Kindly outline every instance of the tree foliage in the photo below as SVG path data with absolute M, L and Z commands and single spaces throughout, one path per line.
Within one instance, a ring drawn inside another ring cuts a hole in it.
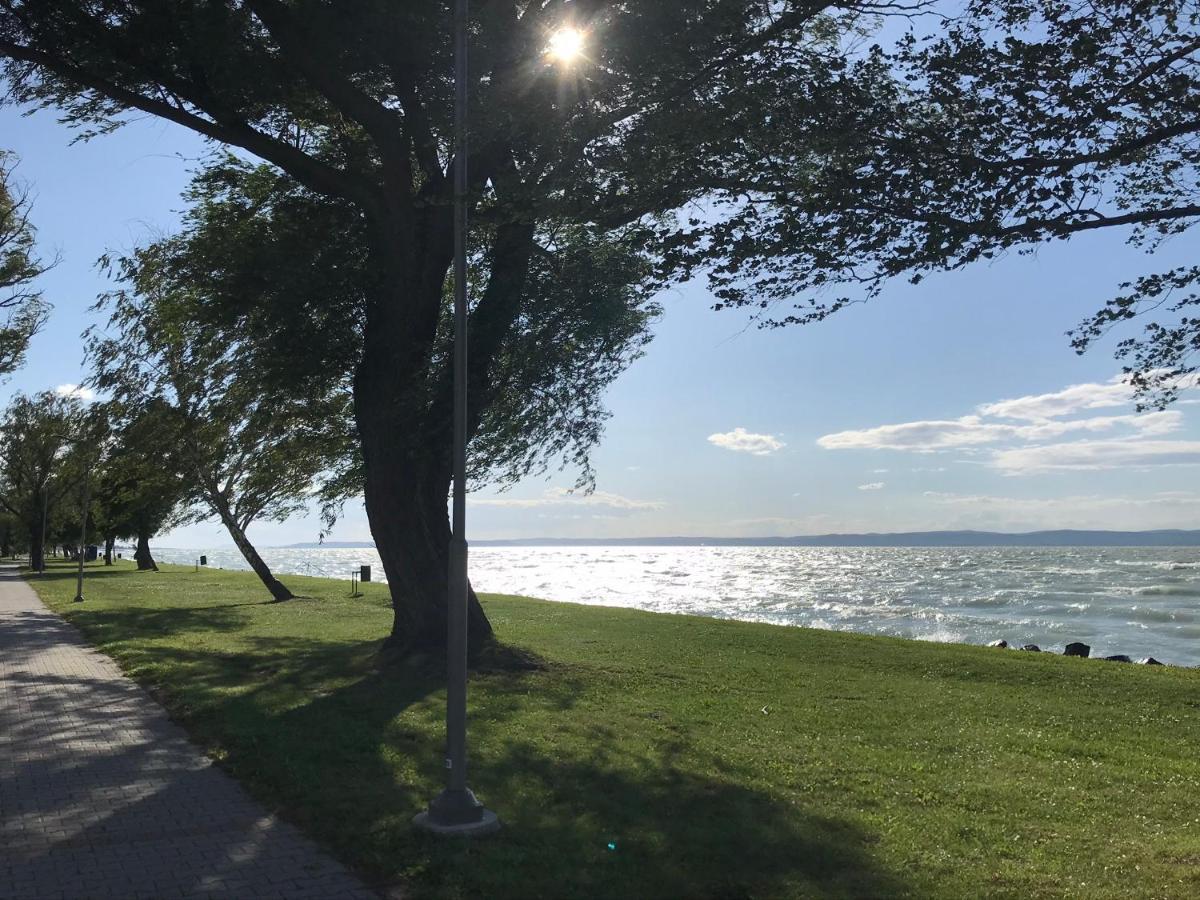
M 13 177 L 15 158 L 10 154 L 0 150 L 0 311 L 4 318 L 0 326 L 0 375 L 10 373 L 21 365 L 30 340 L 45 323 L 49 308 L 41 293 L 32 286 L 37 278 L 46 271 L 47 265 L 38 258 L 35 244 L 36 232 L 29 218 L 31 206 L 28 193 Z
M 841 94 L 829 112 L 854 124 L 843 132 L 831 128 L 827 153 L 765 160 L 714 198 L 725 214 L 694 223 L 684 234 L 669 235 L 671 259 L 689 274 L 705 271 L 722 306 L 753 308 L 766 325 L 818 321 L 846 304 L 875 296 L 896 275 L 918 283 L 928 272 L 961 267 L 1008 251 L 1031 253 L 1042 243 L 1104 228 L 1125 228 L 1131 242 L 1148 250 L 1191 227 L 1200 214 L 1200 8 L 1193 0 L 1100 0 L 1081 5 L 1053 0 L 977 0 L 935 29 L 917 28 L 889 49 L 874 45 L 847 64 L 850 80 L 859 90 Z M 1197 268 L 1187 267 L 1131 281 L 1120 295 L 1072 335 L 1080 352 L 1115 324 L 1149 312 L 1179 314 L 1175 322 L 1151 323 L 1142 337 L 1126 339 L 1118 349 L 1142 393 L 1167 402 L 1196 367 L 1189 360 L 1200 343 L 1200 319 L 1195 318 Z M 802 133 L 819 123 L 800 119 Z
M 30 549 L 31 567 L 41 568 L 45 536 L 54 533 L 62 516 L 61 502 L 81 484 L 91 447 L 83 439 L 88 433 L 85 409 L 77 398 L 53 392 L 45 392 L 32 397 L 19 393 L 12 398 L 0 423 L 0 506 L 15 518 Z
M 191 285 L 196 296 L 187 313 L 218 339 L 235 334 L 243 346 L 252 341 L 256 384 L 300 399 L 342 390 L 348 397 L 361 354 L 374 273 L 366 249 L 369 239 L 363 220 L 347 205 L 308 191 L 277 169 L 224 156 L 201 170 L 187 196 L 190 205 L 181 234 L 155 245 L 176 283 Z M 659 307 L 652 299 L 651 265 L 644 247 L 647 230 L 630 228 L 611 233 L 567 223 L 547 223 L 539 236 L 540 252 L 529 262 L 527 290 L 500 347 L 488 383 L 474 385 L 476 419 L 469 463 L 473 484 L 510 484 L 555 465 L 574 468 L 581 488 L 592 484 L 590 453 L 600 439 L 607 416 L 603 403 L 604 389 L 642 353 Z M 477 309 L 490 269 L 494 226 L 477 222 L 472 235 L 470 306 Z M 331 504 L 362 490 L 361 458 L 353 441 L 345 441 L 336 479 L 325 483 Z M 427 379 L 409 389 L 445 394 L 450 388 L 441 365 L 452 349 L 451 303 L 446 296 L 432 366 L 443 373 L 441 380 Z
M 92 491 L 92 505 L 96 531 L 104 539 L 107 563 L 115 540 L 136 540 L 135 559 L 140 569 L 156 569 L 149 547 L 151 537 L 189 522 L 193 517 L 188 481 L 177 443 L 175 420 L 171 410 L 154 401 L 132 411 L 112 401 L 103 407 L 104 413 L 114 423 L 107 451 L 98 463 Z
M 179 239 L 167 239 L 111 263 L 122 287 L 106 295 L 97 306 L 110 312 L 107 330 L 92 329 L 87 351 L 94 368 L 93 384 L 110 395 L 124 412 L 122 432 L 149 448 L 168 448 L 173 467 L 181 473 L 183 496 L 201 504 L 226 527 L 237 546 L 277 600 L 292 596 L 275 578 L 245 535 L 255 520 L 281 521 L 301 511 L 346 457 L 350 433 L 349 396 L 343 379 L 323 383 L 297 375 L 308 387 L 302 393 L 292 390 L 260 366 L 259 339 L 272 339 L 245 328 L 212 329 L 197 313 L 206 308 L 206 284 L 190 281 L 186 274 L 187 244 Z
M 481 459 L 489 448 L 509 455 L 497 471 L 513 476 L 545 460 L 543 435 L 556 435 L 552 454 L 578 462 L 601 428 L 595 404 L 562 407 L 580 385 L 602 384 L 641 349 L 637 310 L 645 311 L 651 263 L 667 278 L 723 261 L 730 247 L 712 242 L 690 244 L 687 259 L 660 260 L 654 226 L 673 224 L 679 212 L 738 188 L 752 172 L 799 170 L 846 146 L 860 121 L 891 88 L 886 72 L 848 67 L 843 42 L 880 14 L 921 10 L 926 0 L 832 4 L 794 0 L 693 0 L 634 4 L 609 0 L 472 3 L 470 202 L 478 248 L 470 351 L 471 423 Z M 253 0 L 217 2 L 117 2 L 83 5 L 67 0 L 0 0 L 0 45 L 11 95 L 19 102 L 49 105 L 88 134 L 108 130 L 129 110 L 162 117 L 260 157 L 312 192 L 354 213 L 368 268 L 352 380 L 366 507 L 397 610 L 393 638 L 408 646 L 442 647 L 445 623 L 452 401 L 446 322 L 446 281 L 453 253 L 451 5 L 443 3 Z M 575 67 L 557 64 L 545 54 L 553 29 L 570 25 L 586 32 L 586 55 Z M 469 616 L 476 639 L 491 631 L 477 603 Z M 582 290 L 591 276 L 601 279 L 597 291 Z

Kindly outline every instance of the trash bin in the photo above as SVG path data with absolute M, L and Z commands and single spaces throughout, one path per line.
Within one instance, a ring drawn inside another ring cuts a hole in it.
M 371 565 L 360 565 L 360 583 L 367 583 L 371 581 Z

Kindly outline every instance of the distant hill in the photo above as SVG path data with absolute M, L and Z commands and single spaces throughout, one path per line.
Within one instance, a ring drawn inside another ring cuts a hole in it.
M 1130 547 L 1175 546 L 1200 547 L 1200 530 L 1112 531 L 1062 530 L 1013 533 L 974 531 L 967 530 L 895 533 L 836 534 L 771 538 L 731 538 L 685 537 L 594 539 L 569 539 L 551 538 L 508 540 L 479 540 L 470 542 L 475 546 L 726 546 L 905 547 L 986 547 L 1097 546 Z M 351 549 L 372 548 L 374 544 L 366 542 L 327 542 L 323 544 L 307 543 L 288 545 L 288 549 Z

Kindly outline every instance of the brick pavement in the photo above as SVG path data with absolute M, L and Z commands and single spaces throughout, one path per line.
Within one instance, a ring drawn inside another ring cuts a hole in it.
M 291 826 L 272 817 L 190 743 L 153 699 L 122 674 L 111 660 L 84 644 L 75 630 L 46 608 L 13 568 L 0 568 L 0 897 L 4 900 L 179 898 L 304 898 L 372 900 L 379 898 Z

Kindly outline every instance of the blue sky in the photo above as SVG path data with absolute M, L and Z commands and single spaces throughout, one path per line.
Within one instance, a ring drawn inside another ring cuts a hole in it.
M 1186 234 L 1148 258 L 1115 232 L 1088 236 L 911 285 L 896 282 L 877 302 L 845 310 L 820 325 L 773 331 L 754 330 L 740 312 L 714 312 L 701 285 L 669 291 L 649 354 L 620 379 L 608 396 L 613 417 L 597 455 L 598 491 L 590 497 L 566 494 L 570 473 L 520 485 L 504 495 L 482 493 L 471 500 L 472 538 L 767 535 L 958 528 L 994 529 L 1199 527 L 1200 404 L 1184 401 L 1165 415 L 1138 417 L 1119 384 L 1110 342 L 1079 358 L 1063 335 L 1133 275 L 1195 261 L 1197 238 Z M 4 396 L 80 382 L 83 376 L 80 331 L 93 320 L 87 308 L 107 285 L 93 263 L 105 250 L 129 248 L 175 227 L 189 171 L 206 150 L 201 141 L 174 126 L 146 119 L 91 143 L 69 146 L 72 135 L 45 112 L 24 118 L 13 109 L 0 109 L 0 146 L 22 157 L 18 173 L 35 191 L 34 219 L 45 255 L 60 254 L 61 262 L 41 283 L 55 310 L 49 328 L 34 340 L 26 367 L 0 388 Z M 264 545 L 316 539 L 318 522 L 308 519 L 253 527 L 250 535 Z M 164 537 L 162 544 L 211 547 L 230 543 L 218 524 L 199 524 Z M 370 539 L 361 503 L 351 503 L 331 539 Z

